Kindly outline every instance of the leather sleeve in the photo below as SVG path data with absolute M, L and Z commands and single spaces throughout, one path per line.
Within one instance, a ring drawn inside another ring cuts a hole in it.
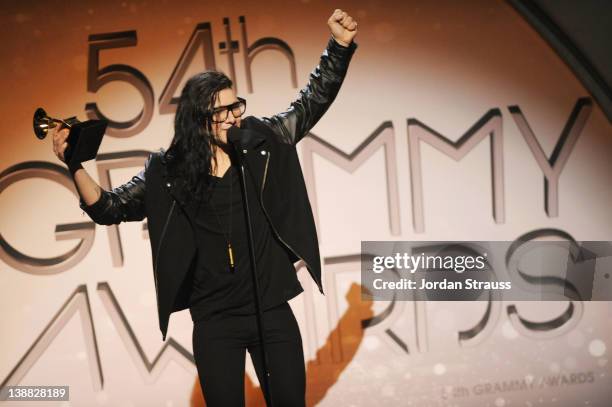
M 151 158 L 151 154 L 144 165 L 146 167 L 124 184 L 117 187 L 109 191 L 103 190 L 100 197 L 96 202 L 89 206 L 80 198 L 79 206 L 96 224 L 107 225 L 118 224 L 122 222 L 135 221 L 139 221 L 144 219 L 146 215 L 145 206 L 145 173 Z
M 280 140 L 287 143 L 296 144 L 303 138 L 318 121 L 327 110 L 337 95 L 344 79 L 352 56 L 358 45 L 354 41 L 347 47 L 342 46 L 331 37 L 326 48 L 321 55 L 319 65 L 310 73 L 308 83 L 299 93 L 298 98 L 290 104 L 289 108 L 285 111 L 270 117 L 262 117 L 261 120 L 267 124 L 276 133 Z

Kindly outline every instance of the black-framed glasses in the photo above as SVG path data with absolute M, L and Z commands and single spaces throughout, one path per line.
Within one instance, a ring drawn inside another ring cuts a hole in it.
M 211 123 L 221 123 L 225 121 L 231 111 L 234 118 L 240 117 L 245 113 L 246 109 L 246 99 L 237 96 L 238 101 L 230 105 L 218 107 L 210 111 Z

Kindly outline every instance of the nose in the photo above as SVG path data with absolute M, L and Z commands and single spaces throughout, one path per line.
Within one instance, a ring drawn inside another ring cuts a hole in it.
M 228 115 L 225 122 L 228 123 L 232 123 L 232 124 L 236 122 L 236 119 L 231 111 L 227 113 L 229 114 Z

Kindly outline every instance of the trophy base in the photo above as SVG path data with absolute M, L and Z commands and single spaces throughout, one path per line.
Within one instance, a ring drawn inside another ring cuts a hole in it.
M 81 163 L 95 158 L 98 151 L 107 126 L 108 122 L 104 120 L 90 120 L 77 123 L 71 126 L 69 135 L 67 139 L 68 146 L 64 154 L 65 162 L 69 168 L 75 167 Z

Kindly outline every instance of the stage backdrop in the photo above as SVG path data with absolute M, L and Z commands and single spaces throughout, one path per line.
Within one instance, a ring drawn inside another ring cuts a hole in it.
M 172 315 L 167 342 L 163 343 L 158 327 L 151 259 L 145 221 L 109 227 L 95 225 L 79 208 L 75 190 L 52 151 L 51 140 L 36 140 L 32 130 L 32 114 L 39 105 L 57 118 L 102 116 L 114 121 L 95 160 L 84 166 L 105 188 L 122 184 L 141 169 L 148 152 L 169 146 L 176 97 L 189 75 L 215 66 L 233 77 L 238 95 L 248 99 L 248 115 L 272 115 L 287 108 L 315 66 L 330 36 L 326 21 L 335 7 L 345 9 L 359 22 L 358 47 L 336 103 L 298 146 L 320 237 L 326 295 L 320 295 L 299 263 L 298 273 L 306 292 L 290 302 L 301 327 L 308 366 L 308 403 L 324 406 L 605 406 L 611 398 L 611 306 L 604 302 L 574 303 L 574 312 L 559 325 L 551 324 L 566 312 L 568 302 L 522 303 L 368 302 L 361 298 L 359 256 L 361 240 L 514 240 L 533 230 L 564 231 L 577 240 L 612 240 L 612 128 L 596 102 L 561 59 L 512 7 L 501 1 L 258 1 L 98 1 L 21 1 L 2 4 L 0 63 L 2 133 L 0 195 L 1 260 L 0 265 L 0 375 L 3 385 L 70 385 L 70 400 L 47 405 L 102 406 L 179 406 L 203 404 L 191 352 L 192 323 L 188 311 Z M 250 405 L 263 405 L 251 362 L 247 357 L 247 397 Z M 478 333 L 467 342 L 457 333 L 469 331 Z

